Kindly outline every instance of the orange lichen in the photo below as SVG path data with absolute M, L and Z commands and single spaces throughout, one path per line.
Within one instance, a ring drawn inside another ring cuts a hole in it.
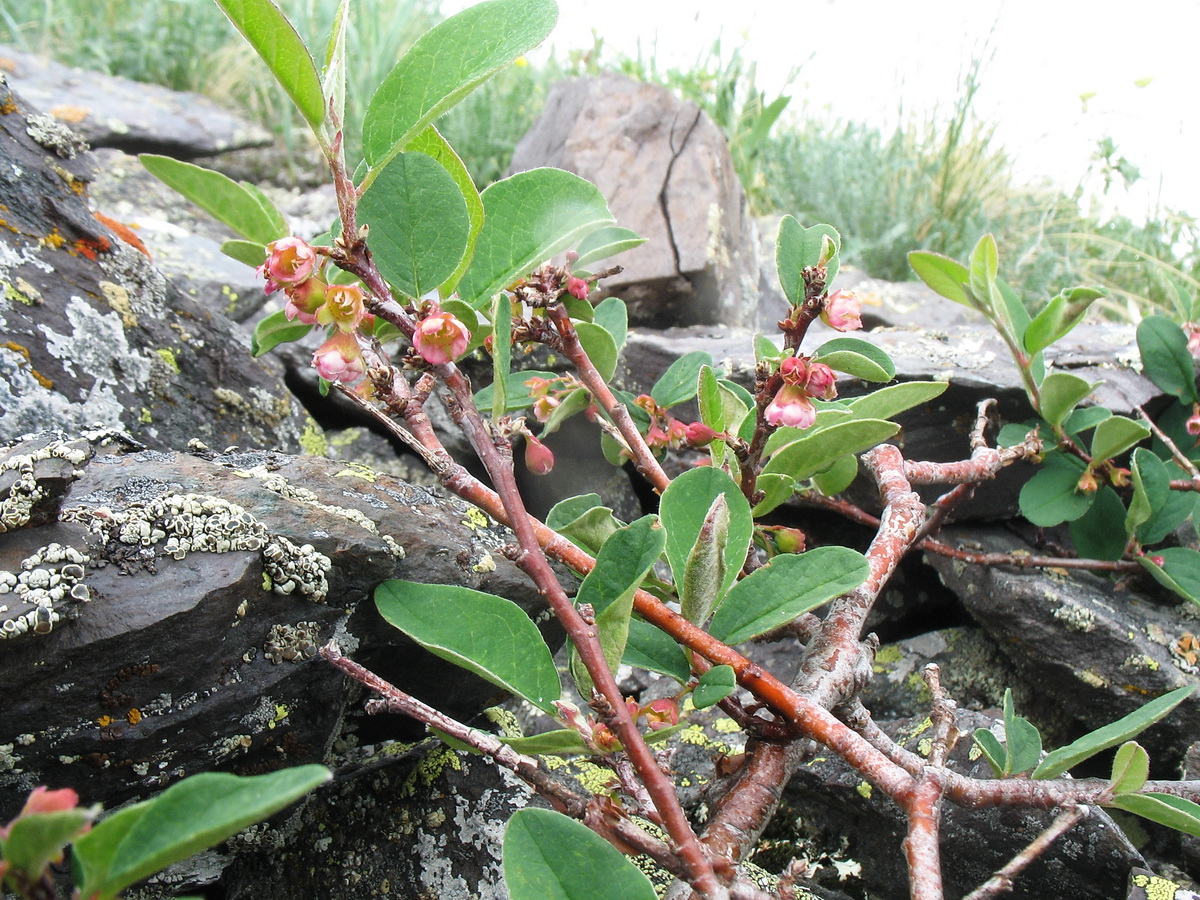
M 114 720 L 111 716 L 103 715 L 96 720 L 98 725 L 101 727 L 107 727 L 112 724 L 113 724 Z
M 74 251 L 90 260 L 94 261 L 97 257 L 98 253 L 107 252 L 111 249 L 111 243 L 105 236 L 97 236 L 95 239 L 85 238 L 75 241 L 73 244 Z
M 129 710 L 126 716 L 127 721 L 132 725 L 136 725 L 142 720 L 142 714 L 139 709 L 135 708 Z
M 80 122 L 90 114 L 90 110 L 86 108 L 72 105 L 58 105 L 50 108 L 50 114 L 62 121 L 71 124 L 76 124 Z
M 43 243 L 55 249 L 61 248 L 66 241 L 58 232 L 57 228 L 53 228 L 50 233 L 45 236 L 42 240 Z
M 26 347 L 11 341 L 0 344 L 0 347 L 11 350 L 23 357 L 31 375 L 40 385 L 48 390 L 52 390 L 54 386 L 53 381 L 47 378 L 33 368 L 29 351 Z
M 141 252 L 149 258 L 150 254 L 144 244 L 132 229 L 125 224 L 109 217 L 100 212 L 96 211 L 93 216 L 101 223 L 106 226 L 125 242 Z
M 18 112 L 18 108 L 13 100 L 11 95 L 8 95 L 0 106 L 0 115 L 6 115 Z

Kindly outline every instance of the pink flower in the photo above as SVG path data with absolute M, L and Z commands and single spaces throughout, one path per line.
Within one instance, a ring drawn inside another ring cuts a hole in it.
M 58 812 L 70 810 L 78 806 L 79 800 L 78 794 L 72 789 L 67 788 L 54 790 L 50 790 L 44 786 L 39 786 L 31 792 L 20 814 L 22 816 L 33 814 Z
M 321 377 L 328 381 L 350 383 L 363 376 L 365 372 L 365 363 L 357 340 L 354 336 L 339 331 L 319 348 L 314 355 L 312 363 Z
M 286 291 L 288 299 L 285 309 L 285 314 L 289 320 L 299 319 L 304 324 L 316 324 L 318 320 L 317 313 L 325 301 L 325 290 L 327 286 L 321 279 L 313 277 L 298 285 L 290 287 Z
M 856 330 L 862 328 L 861 315 L 861 301 L 852 291 L 833 291 L 827 295 L 821 317 L 825 324 L 834 329 L 841 332 Z
M 534 403 L 533 407 L 534 415 L 538 422 L 543 423 L 548 422 L 555 409 L 560 405 L 560 401 L 557 397 L 550 395 L 545 395 L 537 398 Z
M 437 365 L 451 362 L 465 352 L 470 340 L 470 335 L 465 325 L 451 314 L 442 312 L 435 307 L 432 313 L 424 319 L 416 329 L 413 339 L 414 347 L 428 364 Z
M 786 426 L 806 428 L 812 425 L 816 416 L 816 410 L 809 397 L 800 386 L 785 383 L 776 394 L 764 414 L 768 423 L 774 426 Z
M 808 357 L 787 357 L 780 364 L 779 374 L 788 384 L 803 384 L 806 378 L 809 361 Z
M 825 400 L 832 400 L 837 396 L 836 375 L 828 366 L 818 362 L 809 364 L 803 385 L 809 396 Z
M 552 470 L 555 462 L 552 451 L 536 438 L 529 434 L 526 438 L 525 455 L 525 465 L 533 475 L 546 475 Z
M 663 698 L 650 702 L 642 711 L 651 730 L 655 731 L 678 724 L 679 719 L 679 711 L 677 702 L 671 698 Z
M 301 284 L 311 276 L 316 266 L 317 256 L 315 250 L 302 239 L 295 237 L 286 237 L 266 245 L 267 259 L 259 270 L 268 280 L 267 292 L 269 293 L 281 286 Z
M 356 285 L 346 285 L 332 284 L 325 289 L 325 302 L 316 312 L 317 320 L 323 325 L 336 324 L 339 330 L 346 333 L 355 332 L 366 314 L 364 306 L 364 296 L 362 290 Z
M 706 446 L 718 436 L 716 431 L 702 422 L 694 422 L 686 426 L 686 437 L 687 443 L 694 447 L 701 447 Z
M 589 286 L 585 280 L 574 276 L 567 277 L 566 287 L 567 291 L 574 297 L 580 300 L 586 300 L 589 293 Z

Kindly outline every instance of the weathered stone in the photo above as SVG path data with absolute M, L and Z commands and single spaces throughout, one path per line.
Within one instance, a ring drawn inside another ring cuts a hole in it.
M 390 578 L 463 585 L 509 597 L 532 614 L 545 607 L 527 579 L 499 550 L 512 536 L 464 503 L 340 461 L 262 453 L 197 456 L 151 451 L 120 453 L 83 443 L 44 437 L 9 448 L 0 459 L 0 473 L 31 468 L 38 491 L 56 495 L 57 513 L 15 522 L 0 538 L 0 630 L 4 664 L 0 669 L 0 786 L 0 821 L 14 813 L 23 791 L 41 783 L 76 788 L 85 799 L 111 806 L 197 772 L 216 768 L 247 774 L 323 759 L 339 731 L 351 694 L 347 681 L 316 657 L 317 648 L 335 636 L 346 652 L 409 691 L 467 719 L 500 697 L 495 687 L 424 651 L 381 619 L 370 600 L 374 587 Z M 388 717 L 392 735 L 422 731 L 402 718 Z M 12 484 L 0 500 L 11 513 Z
M 234 149 L 267 145 L 273 140 L 267 131 L 233 114 L 199 94 L 177 92 L 162 87 L 96 72 L 66 67 L 47 58 L 22 52 L 10 46 L 0 46 L 0 67 L 26 99 L 78 133 L 94 147 L 115 147 L 131 153 L 144 152 L 161 153 L 186 159 L 214 155 Z
M 646 244 L 615 259 L 626 271 L 604 282 L 604 290 L 628 301 L 633 323 L 661 326 L 724 322 L 733 325 L 753 325 L 759 300 L 754 221 L 747 215 L 745 195 L 732 165 L 725 137 L 695 103 L 680 100 L 667 89 L 611 74 L 600 77 L 566 80 L 552 87 L 542 115 L 514 150 L 511 172 L 547 165 L 567 169 L 593 182 L 605 197 L 618 223 L 647 238 Z
M 1200 671 L 1180 652 L 1180 639 L 1200 629 L 1200 614 L 1195 607 L 1172 598 L 1152 597 L 1124 584 L 1119 589 L 1105 577 L 1077 570 L 1043 570 L 996 566 L 980 567 L 929 552 L 927 559 L 1021 675 L 1016 694 L 1030 705 L 1027 715 L 1061 744 L 1134 711 L 1149 700 L 1178 687 L 1200 683 Z M 1200 734 L 1200 701 L 1193 696 L 1176 708 L 1167 719 L 1137 737 L 1163 771 L 1174 771 L 1188 745 Z M 944 539 L 957 546 L 968 542 L 973 552 L 1026 554 L 1040 551 L 1007 529 L 981 528 L 948 528 Z
M 4 230 L 0 232 L 0 379 L 0 440 L 46 429 L 76 430 L 96 424 L 129 432 L 153 447 L 183 447 L 193 437 L 218 447 L 232 445 L 265 446 L 299 451 L 306 420 L 282 383 L 282 370 L 274 360 L 249 358 L 248 339 L 213 302 L 198 303 L 175 290 L 147 258 L 94 218 L 82 199 L 95 172 L 89 155 L 61 158 L 51 137 L 35 132 L 49 147 L 30 134 L 26 102 L 0 89 L 15 109 L 0 117 L 0 202 L 4 208 Z
M 827 856 L 829 867 L 844 875 L 845 889 L 864 891 L 877 900 L 900 900 L 909 896 L 907 865 L 900 848 L 906 832 L 902 812 L 834 754 L 822 752 L 800 768 L 785 790 L 784 805 L 766 836 L 777 841 L 776 853 L 815 857 Z M 1053 844 L 1050 849 L 1015 880 L 1010 897 L 1020 900 L 1055 898 L 1126 900 L 1126 878 L 1132 868 L 1146 865 L 1140 855 L 1104 810 L 1093 808 L 1085 820 Z M 948 802 L 944 804 L 940 836 L 943 879 L 947 896 L 961 897 L 987 879 L 1038 835 L 1054 819 L 1055 812 L 1009 808 L 964 809 Z M 912 752 L 928 753 L 929 720 L 920 718 L 881 724 L 892 737 Z M 994 776 L 983 758 L 969 759 L 972 741 L 963 736 L 950 755 L 950 764 L 959 772 L 983 779 Z M 967 736 L 977 727 L 1001 728 L 995 720 L 976 712 L 959 710 L 956 723 L 959 733 Z

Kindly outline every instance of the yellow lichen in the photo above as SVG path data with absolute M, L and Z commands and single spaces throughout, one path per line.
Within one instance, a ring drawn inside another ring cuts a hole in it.
M 870 800 L 873 793 L 873 786 L 868 781 L 861 781 L 855 788 L 856 792 L 865 799 Z
M 101 727 L 107 727 L 113 723 L 114 721 L 112 717 L 105 715 L 103 715 L 96 720 L 98 725 Z
M 278 703 L 275 706 L 275 714 L 271 722 L 268 723 L 268 728 L 273 729 L 279 724 L 286 720 L 290 714 L 290 708 L 284 704 Z
M 110 307 L 119 314 L 122 324 L 127 328 L 137 327 L 138 321 L 133 311 L 128 291 L 124 287 L 108 281 L 101 281 L 99 286 Z
M 369 467 L 360 463 L 351 462 L 347 464 L 347 467 L 335 473 L 335 477 L 353 477 L 373 483 L 377 481 L 377 474 Z
M 152 424 L 152 415 L 150 409 L 142 406 L 139 418 L 140 424 Z
M 61 248 L 66 242 L 62 235 L 59 234 L 57 228 L 53 228 L 50 233 L 41 239 L 40 243 L 55 249 Z
M 177 373 L 181 372 L 175 353 L 171 348 L 162 348 L 154 351 L 171 369 Z
M 477 573 L 489 573 L 496 570 L 496 564 L 494 559 L 489 552 L 484 551 L 478 563 L 472 565 L 472 570 Z
M 130 725 L 136 725 L 142 720 L 142 714 L 140 710 L 136 708 L 134 708 L 127 711 L 126 718 Z
M 474 507 L 470 507 L 466 513 L 466 517 L 461 523 L 472 530 L 476 530 L 488 527 L 489 522 L 487 516 L 480 510 Z
M 305 424 L 300 439 L 301 450 L 307 455 L 319 457 L 327 457 L 329 448 L 324 431 L 311 416 L 306 416 Z

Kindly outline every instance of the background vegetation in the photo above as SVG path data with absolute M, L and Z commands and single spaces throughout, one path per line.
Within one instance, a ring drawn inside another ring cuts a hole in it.
M 1080 181 L 1074 189 L 1017 183 L 1011 154 L 993 140 L 993 127 L 975 114 L 973 103 L 986 69 L 979 59 L 968 68 L 953 106 L 923 117 L 902 116 L 900 125 L 889 132 L 869 123 L 841 120 L 783 96 L 769 97 L 757 86 L 755 65 L 718 41 L 704 50 L 690 69 L 662 69 L 652 55 L 623 56 L 609 51 L 598 37 L 593 47 L 540 65 L 513 66 L 470 96 L 439 123 L 481 187 L 505 175 L 513 147 L 539 114 L 550 86 L 562 77 L 612 70 L 666 86 L 701 104 L 729 137 L 734 163 L 757 214 L 794 214 L 802 221 L 835 222 L 844 235 L 844 260 L 882 279 L 913 278 L 905 254 L 912 249 L 928 249 L 963 259 L 983 232 L 994 232 L 1016 287 L 1034 306 L 1067 284 L 1095 283 L 1109 294 L 1097 307 L 1108 316 L 1135 319 L 1156 307 L 1185 319 L 1186 299 L 1200 291 L 1200 227 L 1195 219 L 1169 209 L 1151 210 L 1145 220 L 1103 214 L 1085 201 L 1085 184 L 1101 184 L 1104 192 L 1121 189 L 1139 177 L 1136 167 L 1109 141 L 1101 142 L 1091 160 L 1080 160 Z M 68 63 L 184 90 L 196 90 L 239 109 L 274 132 L 287 150 L 291 177 L 316 163 L 303 126 L 283 91 L 251 69 L 259 67 L 211 0 L 0 0 L 0 40 L 26 51 L 44 52 Z M 440 18 L 437 0 L 357 0 L 357 20 L 374 26 L 352 30 L 346 134 L 351 156 L 356 153 L 368 94 L 415 38 Z M 321 47 L 338 0 L 290 0 L 287 12 L 311 46 Z

